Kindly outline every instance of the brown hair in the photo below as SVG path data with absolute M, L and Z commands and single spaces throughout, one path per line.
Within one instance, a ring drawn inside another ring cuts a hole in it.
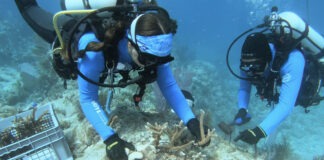
M 125 22 L 121 21 L 117 21 L 114 25 L 111 26 L 105 31 L 104 36 L 104 41 L 102 42 L 89 42 L 85 50 L 80 53 L 84 55 L 84 51 L 102 51 L 104 54 L 106 61 L 107 64 L 109 68 L 114 67 L 112 66 L 117 64 L 115 63 L 118 59 L 118 44 L 120 40 L 124 37 L 125 33 L 126 26 Z
M 172 33 L 175 34 L 176 32 L 177 26 L 176 21 L 175 21 L 171 19 L 166 15 L 164 15 L 157 13 L 146 13 L 148 14 L 144 14 L 138 21 L 136 25 L 136 31 L 135 29 L 136 34 L 144 36 L 148 36 L 164 34 Z
M 117 46 L 119 41 L 123 38 L 125 29 L 125 24 L 121 21 L 119 21 L 112 26 L 111 26 L 105 31 L 104 36 L 104 42 L 90 42 L 87 46 L 86 50 L 94 51 L 98 51 L 103 49 L 104 47 L 108 47 L 107 45 L 109 45 L 109 47 L 115 46 Z

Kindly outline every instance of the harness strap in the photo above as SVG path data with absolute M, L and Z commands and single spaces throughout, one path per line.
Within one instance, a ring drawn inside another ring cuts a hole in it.
M 91 9 L 91 7 L 89 3 L 89 0 L 83 0 L 84 8 L 87 9 Z
M 321 49 L 319 53 L 315 55 L 315 58 L 318 59 L 322 58 L 324 55 L 324 48 L 322 49 Z
M 290 44 L 287 45 L 292 45 L 287 48 L 286 47 L 288 46 L 282 46 L 282 48 L 278 48 L 270 71 L 270 74 L 266 80 L 265 85 L 265 91 L 263 91 L 263 92 L 268 100 L 269 104 L 271 104 L 271 102 L 277 102 L 278 100 L 279 94 L 276 88 L 276 84 L 278 79 L 279 79 L 279 73 L 280 69 L 282 66 L 287 60 L 290 52 L 297 47 L 304 38 L 306 38 L 309 32 L 309 28 L 308 24 L 305 23 L 305 29 L 301 36 L 295 40 Z
M 279 93 L 276 88 L 278 79 L 273 77 L 271 78 L 269 78 L 262 80 L 264 82 L 257 84 L 256 85 L 257 92 L 256 95 L 260 97 L 262 101 L 263 100 L 266 99 L 268 102 L 267 106 L 272 106 L 278 102 L 279 94 Z M 270 76 L 274 76 L 275 74 L 273 75 L 268 75 Z

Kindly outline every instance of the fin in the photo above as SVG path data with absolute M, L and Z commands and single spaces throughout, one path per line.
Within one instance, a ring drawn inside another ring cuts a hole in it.
M 51 44 L 55 39 L 56 35 L 54 29 L 52 20 L 54 15 L 40 8 L 37 3 L 36 0 L 15 0 L 15 2 L 21 14 L 24 19 L 35 32 L 46 41 Z

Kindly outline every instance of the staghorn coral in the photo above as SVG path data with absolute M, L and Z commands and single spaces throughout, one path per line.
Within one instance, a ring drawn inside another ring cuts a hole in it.
M 185 142 L 187 143 L 182 143 L 178 142 L 178 141 L 182 135 L 182 134 L 186 129 L 187 128 L 183 126 L 183 122 L 181 120 L 178 125 L 175 125 L 172 129 L 168 130 L 167 131 L 168 125 L 168 123 L 165 123 L 161 125 L 155 123 L 155 125 L 151 125 L 149 122 L 145 127 L 152 132 L 152 136 L 154 139 L 154 141 L 153 142 L 155 147 L 161 152 L 174 152 L 182 150 L 192 145 L 193 143 L 193 141 Z M 162 146 L 159 142 L 161 140 L 161 136 L 164 134 L 165 134 L 168 136 L 169 142 L 167 145 Z
M 160 152 L 175 152 L 183 150 L 194 144 L 194 141 L 190 140 L 191 141 L 186 140 L 189 138 L 183 138 L 183 134 L 184 132 L 187 128 L 183 126 L 183 122 L 181 120 L 178 125 L 173 126 L 172 129 L 168 129 L 168 123 L 163 123 L 165 124 L 160 125 L 156 123 L 153 125 L 149 123 L 146 124 L 145 128 L 151 131 L 152 132 L 152 136 L 154 139 L 153 143 L 156 148 L 160 150 Z M 201 111 L 200 120 L 200 125 L 201 139 L 199 142 L 195 143 L 195 145 L 202 146 L 210 142 L 211 138 L 215 131 L 215 129 L 211 130 L 209 128 L 206 135 L 205 136 L 204 125 L 204 117 L 205 113 L 202 109 Z M 165 134 L 168 136 L 169 142 L 168 144 L 164 146 L 160 145 L 160 141 L 163 134 Z
M 147 123 L 145 126 L 145 128 L 151 131 L 152 132 L 152 136 L 154 139 L 153 143 L 155 147 L 158 147 L 159 146 L 159 142 L 161 139 L 161 137 L 163 133 L 168 126 L 168 123 L 163 123 L 165 124 L 160 125 L 156 123 L 153 125 L 148 122 Z
M 39 117 L 40 118 L 34 119 L 37 117 L 35 116 L 37 109 L 37 107 L 34 107 L 31 114 L 25 118 L 20 117 L 15 119 L 15 120 L 13 123 L 17 132 L 21 137 L 22 140 L 25 136 L 26 137 L 30 136 L 36 133 L 44 131 L 48 129 L 50 125 L 43 123 L 50 123 L 48 117 L 45 117 L 49 115 L 48 111 L 43 112 Z
M 215 131 L 215 129 L 209 130 L 211 129 L 208 129 L 207 134 L 208 135 L 205 135 L 204 130 L 204 124 L 203 126 L 205 112 L 202 110 L 201 109 L 200 119 L 199 117 L 200 125 L 201 141 L 200 140 L 197 144 L 200 146 L 202 146 L 208 143 L 209 141 L 210 143 L 211 138 Z
M 12 127 L 7 128 L 0 133 L 0 137 L 1 141 L 0 142 L 0 146 L 5 146 L 9 144 L 13 143 L 31 136 L 35 134 L 46 130 L 54 126 L 54 125 L 51 119 L 51 115 L 47 111 L 43 112 L 36 120 L 36 116 L 37 107 L 33 108 L 32 113 L 24 118 L 22 117 L 16 117 L 12 123 L 13 123 Z
M 118 116 L 117 115 L 113 115 L 109 120 L 108 124 L 106 125 L 111 126 L 113 126 L 117 120 L 118 118 Z
M 162 151 L 164 150 L 173 152 L 176 151 L 182 150 L 190 146 L 194 143 L 194 141 L 190 141 L 183 144 L 182 143 L 177 141 L 181 138 L 182 134 L 187 128 L 183 126 L 183 122 L 181 120 L 178 125 L 175 125 L 173 130 L 168 130 L 167 134 L 169 138 L 170 142 L 170 144 L 168 146 L 164 147 L 159 147 Z

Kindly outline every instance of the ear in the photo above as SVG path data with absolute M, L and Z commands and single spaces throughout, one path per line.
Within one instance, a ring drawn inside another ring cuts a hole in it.
M 129 41 L 128 40 L 127 46 L 133 48 L 134 48 L 133 44 Z
M 127 46 L 127 47 L 130 53 L 130 50 L 133 50 L 134 48 L 131 42 L 128 41 Z

